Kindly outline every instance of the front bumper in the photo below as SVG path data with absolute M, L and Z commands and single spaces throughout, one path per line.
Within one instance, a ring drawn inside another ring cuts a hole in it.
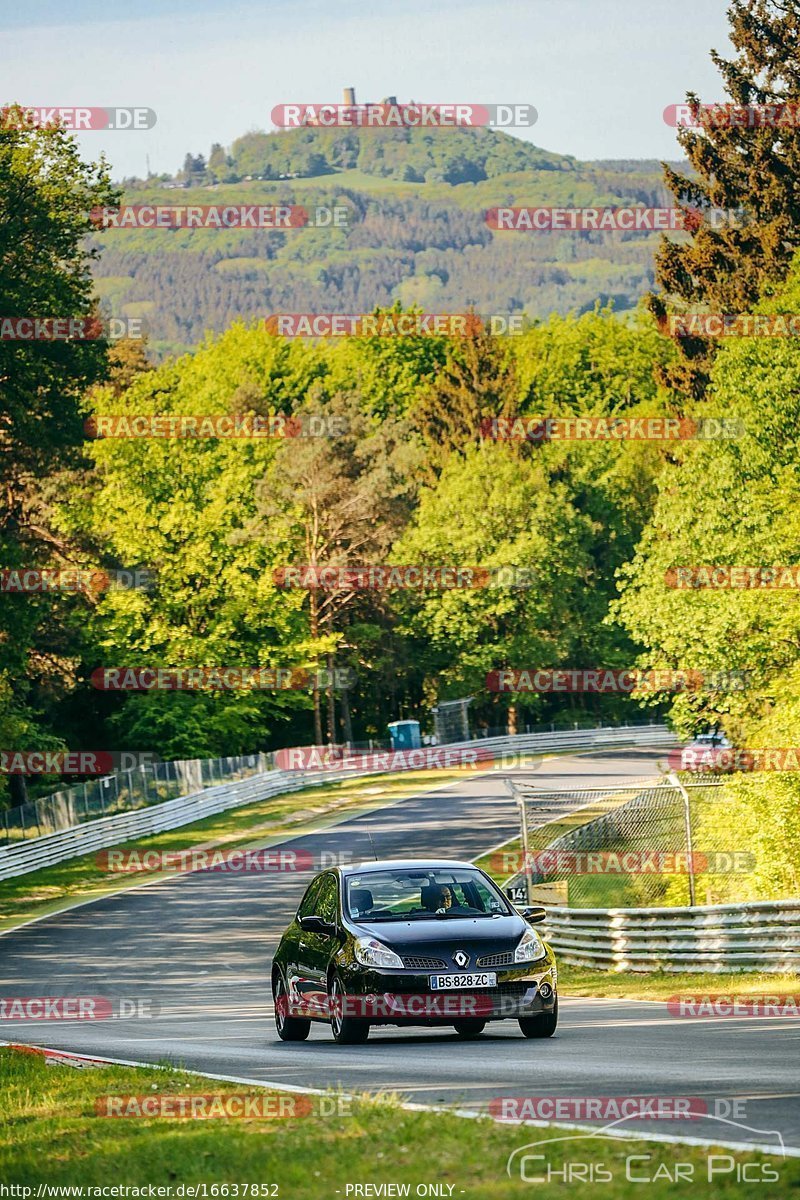
M 411 972 L 399 969 L 395 971 L 363 968 L 342 971 L 341 975 L 347 994 L 347 1014 L 378 1024 L 408 1025 L 412 1024 L 441 1025 L 469 1019 L 491 1021 L 552 1012 L 557 998 L 557 974 L 554 959 L 550 955 L 538 961 L 496 971 L 497 984 L 493 987 L 466 990 L 431 990 L 429 977 L 442 971 Z

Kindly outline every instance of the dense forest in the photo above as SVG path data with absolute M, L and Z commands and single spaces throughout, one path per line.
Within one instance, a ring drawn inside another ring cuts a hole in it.
M 314 741 L 383 737 L 388 720 L 417 716 L 429 730 L 435 702 L 471 695 L 473 725 L 485 728 L 665 711 L 682 734 L 719 725 L 740 745 L 793 746 L 800 737 L 799 611 L 793 591 L 677 589 L 668 582 L 686 564 L 775 565 L 799 562 L 800 350 L 794 338 L 665 336 L 664 314 L 703 312 L 793 313 L 800 304 L 800 132 L 738 126 L 679 132 L 688 167 L 667 169 L 663 186 L 636 164 L 525 161 L 514 174 L 503 137 L 473 135 L 486 178 L 468 182 L 399 181 L 356 158 L 333 159 L 337 139 L 322 140 L 327 173 L 315 180 L 203 182 L 173 193 L 129 180 L 125 196 L 221 202 L 244 195 L 349 204 L 355 215 L 349 228 L 267 232 L 97 229 L 87 213 L 123 200 L 104 165 L 82 163 L 73 139 L 63 129 L 0 129 L 0 283 L 9 313 L 92 313 L 97 301 L 153 320 L 153 342 L 0 340 L 2 568 L 147 571 L 149 589 L 91 587 L 3 595 L 0 607 L 0 726 L 3 746 L 132 749 L 173 757 L 212 756 Z M 657 244 L 654 292 L 634 308 L 635 297 L 650 286 L 653 235 L 493 235 L 482 216 L 491 203 L 662 202 L 749 209 L 747 227 L 715 229 L 708 223 Z M 368 311 L 379 304 L 385 315 L 467 308 L 549 314 L 516 337 L 397 335 L 320 340 L 283 337 L 263 324 L 267 311 Z M 497 670 L 634 667 L 711 674 L 736 670 L 747 687 L 623 695 L 502 693 L 486 685 Z M 740 433 L 728 438 L 537 440 L 487 438 L 486 422 L 518 416 L 730 418 Z M 285 568 L 299 564 L 342 568 L 391 563 L 523 570 L 526 586 L 370 590 L 344 584 L 328 590 L 285 586 Z M 336 435 L 299 437 L 100 437 L 104 418 L 200 417 L 294 418 L 294 429 L 337 427 Z M 95 685 L 100 668 L 201 670 L 223 668 L 293 671 L 300 686 L 246 689 L 102 690 Z M 726 77 L 734 99 L 792 99 L 798 72 L 771 62 L 775 30 L 740 17 L 733 36 L 740 55 Z M 798 780 L 786 773 L 765 792 L 743 778 L 734 826 L 779 847 L 797 843 Z M 225 159 L 225 170 L 285 166 L 267 135 L 247 135 Z M 753 91 L 760 56 L 771 63 L 770 90 Z M 189 353 L 164 356 L 170 345 L 194 343 Z M 13 783 L 0 777 L 3 798 L 13 800 Z
M 654 233 L 499 233 L 486 225 L 486 210 L 497 204 L 550 206 L 664 204 L 669 202 L 657 163 L 580 163 L 491 130 L 306 130 L 245 134 L 227 152 L 215 145 L 208 156 L 188 154 L 175 178 L 124 181 L 125 203 L 217 205 L 283 203 L 347 208 L 348 227 L 282 230 L 110 229 L 102 235 L 103 255 L 95 266 L 96 287 L 107 313 L 144 319 L 154 357 L 182 351 L 198 343 L 207 331 L 222 332 L 237 318 L 252 319 L 282 311 L 366 312 L 398 302 L 438 312 L 463 311 L 471 305 L 483 313 L 524 313 L 534 319 L 612 304 L 619 314 L 631 312 L 654 283 L 653 260 L 659 239 Z

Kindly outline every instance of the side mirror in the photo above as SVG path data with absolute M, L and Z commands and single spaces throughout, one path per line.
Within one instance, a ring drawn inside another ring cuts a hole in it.
M 301 929 L 306 932 L 332 936 L 336 931 L 336 925 L 321 918 L 315 915 L 309 915 L 300 918 L 299 922 Z
M 518 910 L 522 917 L 531 924 L 543 922 L 546 918 L 546 911 L 544 907 L 540 905 L 529 905 Z

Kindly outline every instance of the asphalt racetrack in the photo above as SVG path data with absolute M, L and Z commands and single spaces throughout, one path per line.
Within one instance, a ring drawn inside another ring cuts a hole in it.
M 170 1061 L 192 1069 L 287 1086 L 399 1092 L 413 1102 L 479 1110 L 500 1097 L 690 1097 L 716 1117 L 629 1122 L 624 1126 L 652 1134 L 765 1144 L 800 1149 L 800 1021 L 780 1017 L 689 1018 L 670 1015 L 664 1002 L 562 999 L 558 1033 L 550 1040 L 525 1040 L 513 1020 L 493 1024 L 475 1041 L 461 1041 L 453 1030 L 376 1028 L 365 1046 L 335 1046 L 326 1025 L 314 1024 L 307 1043 L 280 1043 L 275 1033 L 269 987 L 271 954 L 309 879 L 308 873 L 194 873 L 159 881 L 46 918 L 0 937 L 0 995 L 7 996 L 101 996 L 138 1005 L 144 1015 L 87 1021 L 2 1021 L 2 1039 L 140 1062 Z M 489 771 L 283 842 L 286 848 L 346 854 L 351 859 L 373 857 L 368 830 L 380 857 L 473 858 L 517 834 L 516 813 L 503 775 Z M 598 786 L 652 776 L 664 751 L 630 749 L 552 758 L 529 775 L 542 789 Z M 354 780 L 354 791 L 379 786 L 379 780 Z

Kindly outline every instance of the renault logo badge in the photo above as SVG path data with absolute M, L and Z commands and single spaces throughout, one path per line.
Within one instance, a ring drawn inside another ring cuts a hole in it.
M 454 955 L 454 960 L 459 967 L 464 968 L 469 962 L 469 955 L 459 949 Z

